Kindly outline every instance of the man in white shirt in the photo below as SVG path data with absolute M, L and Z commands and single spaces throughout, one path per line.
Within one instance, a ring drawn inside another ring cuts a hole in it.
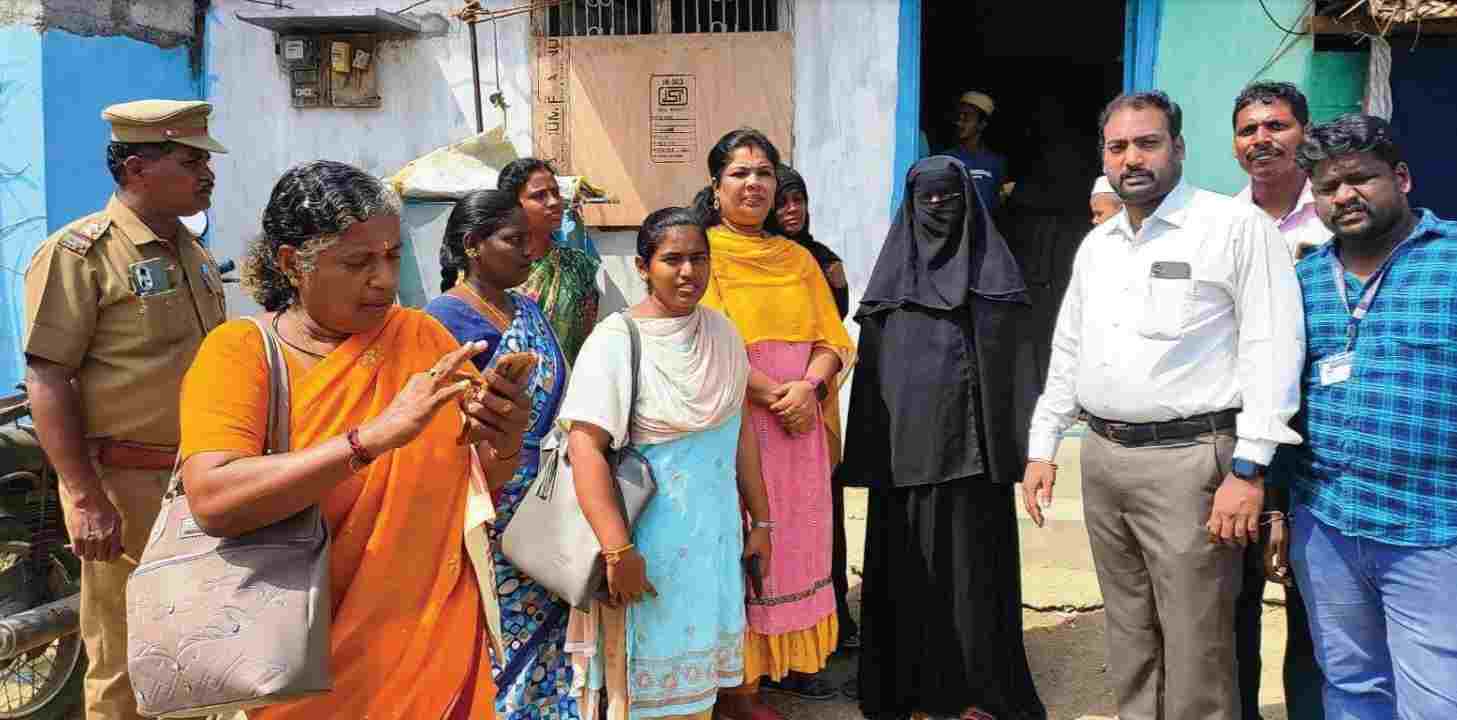
M 1278 444 L 1301 442 L 1287 424 L 1297 408 L 1305 339 L 1301 300 L 1290 257 L 1276 226 L 1256 207 L 1182 182 L 1181 109 L 1161 92 L 1121 95 L 1106 106 L 1100 122 L 1104 172 L 1125 203 L 1124 210 L 1089 233 L 1079 249 L 1057 322 L 1047 383 L 1032 419 L 1023 492 L 1027 511 L 1040 527 L 1055 481 L 1054 459 L 1061 434 L 1085 409 L 1092 430 L 1081 447 L 1085 518 L 1107 614 L 1110 673 L 1122 720 L 1228 720 L 1239 717 L 1233 619 L 1241 581 L 1241 547 L 1259 538 L 1264 474 Z
M 1295 160 L 1309 122 L 1308 99 L 1291 83 L 1262 81 L 1250 84 L 1236 97 L 1232 115 L 1234 156 L 1251 181 L 1236 197 L 1259 207 L 1277 224 L 1293 257 L 1297 258 L 1330 240 L 1332 233 L 1318 217 L 1309 177 Z M 1282 513 L 1270 516 L 1268 537 L 1245 550 L 1243 584 L 1236 608 L 1236 641 L 1243 720 L 1260 720 L 1258 701 L 1262 673 L 1261 652 L 1262 607 L 1266 575 L 1285 585 L 1286 599 L 1287 639 L 1282 671 L 1288 720 L 1319 720 L 1325 716 L 1321 697 L 1324 677 L 1316 661 L 1304 604 L 1290 574 L 1275 575 L 1277 567 L 1267 562 L 1285 543 L 1287 524 L 1282 514 L 1289 511 L 1287 474 L 1277 461 L 1269 474 L 1265 508 Z

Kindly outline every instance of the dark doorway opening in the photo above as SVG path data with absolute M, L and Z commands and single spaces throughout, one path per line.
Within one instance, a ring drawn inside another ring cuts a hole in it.
M 948 152 L 959 144 L 956 119 L 960 95 L 973 89 L 990 95 L 995 104 L 982 145 L 1006 158 L 1006 181 L 1016 183 L 996 213 L 996 224 L 1019 259 L 1036 311 L 1026 331 L 1039 339 L 1038 359 L 1045 374 L 1052 327 L 1071 273 L 1072 258 L 1082 238 L 1091 228 L 1088 200 L 1092 184 L 1101 171 L 1097 119 L 1104 104 L 1122 91 L 1125 0 L 1086 0 L 1074 3 L 1047 3 L 998 0 L 926 0 L 923 6 L 921 127 L 932 153 Z

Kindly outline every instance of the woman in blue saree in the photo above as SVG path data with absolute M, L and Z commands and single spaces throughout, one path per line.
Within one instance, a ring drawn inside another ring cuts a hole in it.
M 531 352 L 538 358 L 526 391 L 531 403 L 531 418 L 523 445 L 518 470 L 495 497 L 497 516 L 488 533 L 492 542 L 505 657 L 494 659 L 493 671 L 498 689 L 496 710 L 499 720 L 579 720 L 578 701 L 572 694 L 571 658 L 564 650 L 569 606 L 509 563 L 496 543 L 537 474 L 541 442 L 555 421 L 567 380 L 567 363 L 550 323 L 535 302 L 510 289 L 524 281 L 531 268 L 526 214 L 512 194 L 495 190 L 472 192 L 458 202 L 448 221 L 441 249 L 442 294 L 428 304 L 424 310 L 442 323 L 460 342 L 485 341 L 489 349 L 474 360 L 483 371 L 511 352 Z
M 750 362 L 742 340 L 726 316 L 698 304 L 708 285 L 709 246 L 695 213 L 672 207 L 648 216 L 639 232 L 637 268 L 649 288 L 647 299 L 623 313 L 600 322 L 584 345 L 558 422 L 569 428 L 568 447 L 579 502 L 601 545 L 607 565 L 608 600 L 593 608 L 595 644 L 589 688 L 607 688 L 607 720 L 650 718 L 708 718 L 721 688 L 741 685 L 744 671 L 745 586 L 742 561 L 753 556 L 767 576 L 771 525 L 754 432 L 742 419 Z M 606 458 L 607 449 L 628 444 L 642 453 L 651 465 L 658 489 L 634 527 L 626 526 Z M 632 366 L 629 322 L 636 326 L 642 339 L 637 403 L 631 405 Z

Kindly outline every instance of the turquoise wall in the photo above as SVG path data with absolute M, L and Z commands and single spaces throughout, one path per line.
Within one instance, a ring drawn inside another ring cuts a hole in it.
M 105 146 L 110 130 L 99 114 L 107 105 L 145 98 L 194 99 L 201 97 L 198 81 L 191 69 L 187 46 L 164 49 L 125 37 L 85 37 L 54 29 L 44 34 L 42 75 L 45 89 L 45 147 L 49 228 L 53 231 L 79 217 L 103 208 L 115 185 L 105 165 Z
M 1302 85 L 1307 80 L 1314 46 L 1310 36 L 1291 38 L 1271 23 L 1255 0 L 1164 0 L 1155 83 L 1184 108 L 1184 135 L 1188 149 L 1184 176 L 1197 185 L 1220 192 L 1236 193 L 1247 181 L 1233 156 L 1231 114 L 1235 97 L 1246 84 L 1257 79 L 1283 80 Z M 1294 29 L 1307 0 L 1264 0 L 1271 13 L 1287 28 Z
M 23 274 L 34 249 L 47 235 L 42 77 L 42 36 L 29 26 L 0 27 L 0 395 L 9 394 L 22 377 L 23 367 L 19 343 L 23 319 Z
M 166 49 L 124 37 L 86 37 L 55 29 L 40 33 L 30 26 L 0 26 L 0 394 L 8 393 L 23 377 L 21 345 L 24 311 L 23 274 L 36 247 L 52 232 L 79 217 L 102 208 L 114 187 L 105 163 L 105 147 L 110 133 L 99 112 L 109 104 L 152 97 L 191 99 L 201 97 L 198 77 L 192 72 L 187 47 Z

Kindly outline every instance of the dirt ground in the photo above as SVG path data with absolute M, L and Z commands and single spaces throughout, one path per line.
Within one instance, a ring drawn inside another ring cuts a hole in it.
M 1036 686 L 1052 720 L 1113 718 L 1117 708 L 1105 680 L 1107 655 L 1101 596 L 1097 585 L 1081 509 L 1080 440 L 1074 437 L 1065 441 L 1058 457 L 1059 475 L 1054 504 L 1048 511 L 1047 527 L 1034 527 L 1019 507 L 1024 605 L 1024 639 Z M 1285 647 L 1285 613 L 1281 591 L 1271 584 L 1267 589 L 1263 621 L 1261 713 L 1265 720 L 1286 720 L 1280 669 Z M 786 696 L 770 694 L 771 702 L 792 720 L 857 720 L 862 717 L 855 702 L 843 697 L 823 702 L 809 702 Z M 850 489 L 845 497 L 852 606 L 858 611 L 858 575 L 863 562 L 866 491 Z M 842 652 L 833 657 L 828 671 L 837 686 L 854 677 L 856 659 L 852 652 Z

